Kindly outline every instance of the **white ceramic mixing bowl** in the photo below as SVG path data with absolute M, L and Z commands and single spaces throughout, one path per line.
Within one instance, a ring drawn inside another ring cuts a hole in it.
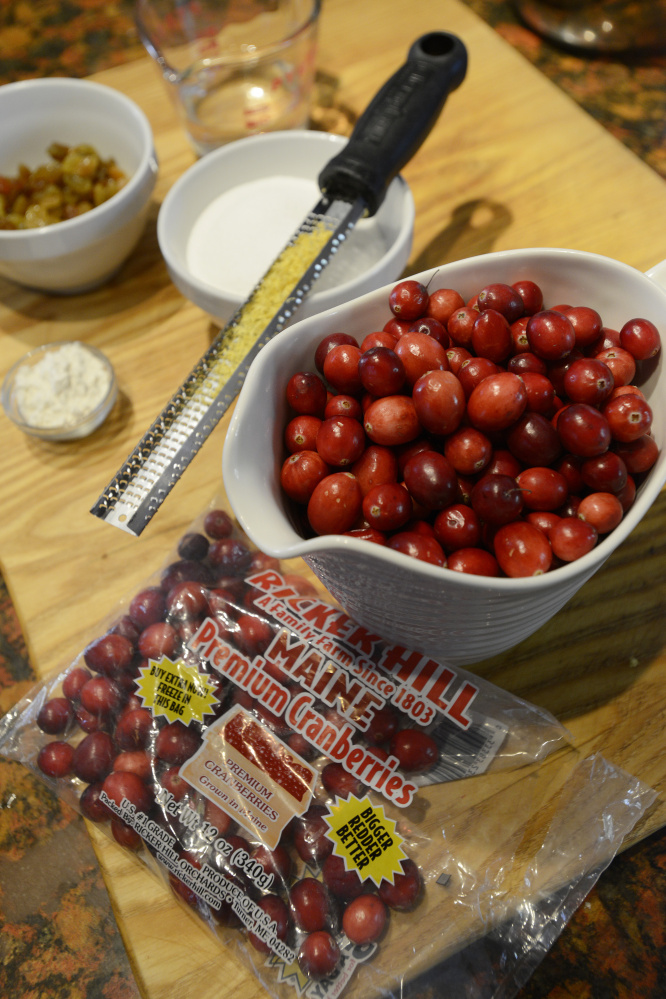
M 171 279 L 185 297 L 197 305 L 221 327 L 236 312 L 321 195 L 316 182 L 321 169 L 342 149 L 348 140 L 330 133 L 302 130 L 286 130 L 244 138 L 212 151 L 187 170 L 167 193 L 158 216 L 157 237 Z M 360 220 L 345 246 L 325 270 L 299 311 L 299 319 L 341 304 L 399 277 L 407 263 L 413 242 L 414 204 L 410 189 L 400 175 L 390 183 L 384 202 L 374 217 Z
M 0 276 L 37 290 L 53 293 L 72 294 L 92 289 L 112 277 L 133 250 L 143 231 L 158 169 L 150 125 L 142 110 L 132 100 L 113 88 L 91 81 L 66 78 L 48 78 L 15 82 L 0 87 L 0 175 L 16 177 L 20 163 L 33 169 L 48 162 L 47 148 L 55 141 L 71 146 L 83 143 L 93 146 L 104 159 L 113 158 L 129 178 L 124 187 L 109 200 L 80 216 L 43 227 L 18 230 L 0 230 Z
M 584 557 L 538 577 L 513 579 L 474 576 L 435 567 L 378 545 L 343 536 L 324 536 L 306 540 L 295 531 L 279 483 L 285 415 L 285 387 L 292 372 L 311 368 L 315 346 L 328 333 L 341 330 L 361 336 L 382 326 L 388 317 L 388 286 L 331 311 L 299 323 L 279 335 L 263 349 L 249 371 L 228 432 L 223 455 L 223 475 L 228 498 L 243 529 L 262 551 L 282 559 L 301 555 L 348 614 L 365 627 L 391 641 L 425 653 L 453 665 L 472 664 L 516 645 L 550 619 L 611 555 L 643 517 L 666 481 L 666 376 L 663 354 L 643 389 L 653 408 L 653 434 L 662 452 L 619 526 Z M 583 252 L 560 249 L 527 249 L 493 253 L 452 263 L 415 277 L 433 289 L 455 287 L 466 299 L 490 282 L 512 282 L 529 277 L 542 287 L 547 303 L 585 304 L 599 311 L 606 325 L 617 329 L 630 318 L 647 317 L 666 334 L 666 291 L 656 282 L 664 267 L 654 269 L 655 279 L 615 260 Z

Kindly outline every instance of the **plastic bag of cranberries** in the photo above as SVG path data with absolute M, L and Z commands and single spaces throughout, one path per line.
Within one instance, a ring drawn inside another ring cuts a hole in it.
M 76 659 L 26 695 L 0 723 L 0 753 L 27 765 L 61 796 L 157 874 L 181 905 L 242 958 L 272 996 L 398 996 L 423 973 L 446 974 L 448 996 L 489 997 L 523 982 L 652 800 L 653 791 L 600 757 L 580 758 L 564 728 L 551 715 L 474 675 L 385 642 L 352 621 L 310 580 L 302 563 L 281 563 L 253 549 L 217 500 L 188 529 L 163 567 L 96 631 Z

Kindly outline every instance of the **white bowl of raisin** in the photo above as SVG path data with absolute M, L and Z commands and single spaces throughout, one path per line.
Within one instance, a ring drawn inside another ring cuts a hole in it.
M 0 152 L 0 277 L 41 292 L 71 294 L 89 291 L 113 277 L 131 253 L 142 234 L 158 169 L 150 125 L 140 107 L 122 93 L 97 82 L 65 78 L 51 78 L 16 82 L 0 86 L 0 118 L 3 124 L 3 140 Z

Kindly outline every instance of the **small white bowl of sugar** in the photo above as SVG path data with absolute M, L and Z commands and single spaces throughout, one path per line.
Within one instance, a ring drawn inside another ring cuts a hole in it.
M 118 388 L 112 365 L 103 353 L 93 346 L 77 341 L 64 341 L 44 345 L 30 351 L 13 366 L 6 375 L 0 394 L 4 413 L 22 430 L 29 435 L 52 441 L 70 441 L 87 436 L 100 426 L 109 414 L 116 400 Z
M 203 310 L 222 327 L 244 302 L 321 196 L 317 179 L 324 166 L 346 145 L 346 137 L 304 129 L 261 134 L 240 140 L 209 153 L 187 170 L 167 193 L 158 215 L 157 236 L 171 279 L 184 296 Z M 400 175 L 389 184 L 384 201 L 374 216 L 361 219 L 320 277 L 293 319 L 300 319 L 333 308 L 400 277 L 411 253 L 415 208 L 410 188 Z

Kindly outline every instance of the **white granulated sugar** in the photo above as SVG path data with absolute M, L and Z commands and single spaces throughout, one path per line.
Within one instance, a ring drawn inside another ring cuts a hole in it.
M 47 428 L 71 427 L 91 413 L 108 393 L 111 381 L 110 372 L 99 358 L 81 344 L 75 342 L 66 344 L 48 352 L 33 365 L 26 365 L 17 371 L 14 388 L 17 406 L 21 416 L 29 426 Z
M 271 265 L 305 217 L 317 203 L 321 194 L 315 181 L 299 177 L 274 176 L 241 184 L 214 199 L 193 224 L 186 251 L 187 265 L 192 275 L 225 293 L 246 298 Z M 334 256 L 315 285 L 315 292 L 331 288 L 348 281 L 364 271 L 388 250 L 383 235 L 374 218 L 359 222 L 339 252 Z

